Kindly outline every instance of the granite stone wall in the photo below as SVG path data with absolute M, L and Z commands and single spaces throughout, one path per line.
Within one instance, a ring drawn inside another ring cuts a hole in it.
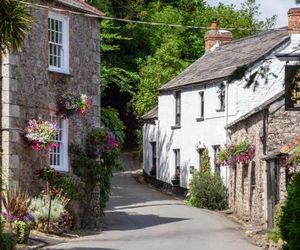
M 252 162 L 245 166 L 238 165 L 230 170 L 229 206 L 238 217 L 256 226 L 266 226 L 267 220 L 268 203 L 267 200 L 267 163 L 264 157 L 278 151 L 282 147 L 294 139 L 295 137 L 300 135 L 300 128 L 299 124 L 300 116 L 300 112 L 294 111 L 286 111 L 284 105 L 282 98 L 267 108 L 268 113 L 266 121 L 265 133 L 266 139 L 266 153 L 263 152 L 263 138 L 264 134 L 263 129 L 263 111 L 259 112 L 232 126 L 229 131 L 229 138 L 231 143 L 236 143 L 243 139 L 248 139 L 252 144 L 256 146 L 256 155 Z M 279 177 L 279 199 L 283 201 L 286 197 L 286 170 L 285 166 L 280 166 Z
M 229 204 L 230 207 L 236 216 L 243 220 L 256 225 L 262 225 L 265 223 L 264 202 L 264 188 L 265 166 L 264 160 L 262 159 L 263 153 L 263 146 L 261 138 L 263 130 L 263 113 L 259 113 L 241 122 L 232 127 L 229 132 L 230 142 L 234 144 L 246 139 L 251 143 L 256 146 L 256 153 L 254 159 L 248 164 L 238 164 L 234 167 L 230 168 Z
M 38 184 L 34 174 L 35 170 L 49 164 L 48 153 L 34 152 L 24 139 L 22 131 L 29 119 L 36 119 L 40 117 L 46 120 L 50 120 L 50 115 L 56 111 L 56 97 L 65 92 L 70 92 L 76 94 L 84 93 L 93 97 L 93 106 L 86 115 L 77 115 L 69 118 L 69 144 L 74 143 L 84 145 L 87 133 L 94 127 L 100 127 L 100 96 L 99 81 L 100 77 L 99 66 L 100 62 L 99 25 L 99 19 L 63 12 L 69 16 L 69 56 L 70 74 L 49 72 L 48 67 L 48 9 L 35 9 L 31 11 L 34 18 L 34 24 L 22 48 L 14 55 L 9 55 L 4 59 L 2 67 L 3 76 L 2 83 L 2 125 L 3 129 L 2 136 L 3 157 L 2 164 L 7 176 L 7 184 L 12 187 L 18 186 L 33 193 L 38 191 Z

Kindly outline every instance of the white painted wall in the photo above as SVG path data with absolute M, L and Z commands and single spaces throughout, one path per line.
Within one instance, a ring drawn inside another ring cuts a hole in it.
M 224 112 L 216 112 L 220 105 L 217 91 L 221 82 L 181 90 L 181 128 L 177 129 L 170 128 L 175 125 L 175 99 L 174 92 L 162 93 L 159 97 L 159 119 L 156 125 L 155 131 L 149 128 L 145 124 L 144 131 L 144 165 L 146 172 L 149 168 L 149 163 L 145 162 L 150 160 L 149 145 L 149 136 L 154 137 L 152 133 L 156 133 L 157 137 L 158 153 L 158 168 L 157 179 L 170 183 L 171 178 L 175 173 L 175 160 L 174 149 L 180 149 L 181 153 L 181 186 L 187 188 L 191 175 L 188 167 L 193 166 L 197 169 L 199 168 L 199 155 L 196 149 L 204 146 L 208 148 L 211 159 L 211 164 L 213 168 L 213 145 L 222 145 L 226 144 L 226 131 L 224 127 L 229 123 L 239 118 L 251 110 L 281 91 L 284 87 L 285 61 L 281 61 L 274 55 L 250 68 L 251 72 L 247 73 L 245 78 L 228 84 L 226 88 L 227 104 Z M 264 77 L 257 75 L 256 79 L 258 84 L 249 88 L 245 88 L 249 75 L 263 68 L 270 68 Z M 200 100 L 199 91 L 204 91 L 205 104 L 204 121 L 199 122 L 195 120 L 200 117 Z M 279 50 L 291 50 L 289 47 L 299 46 L 300 40 L 300 36 L 292 36 L 292 43 Z M 227 179 L 228 169 L 225 167 L 221 167 L 221 175 L 225 183 L 228 185 Z

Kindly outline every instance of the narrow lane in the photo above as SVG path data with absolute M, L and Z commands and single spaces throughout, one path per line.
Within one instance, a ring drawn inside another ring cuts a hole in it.
M 114 176 L 112 194 L 106 213 L 105 222 L 105 230 L 99 234 L 80 238 L 71 242 L 59 245 L 47 249 L 73 249 L 124 250 L 202 250 L 256 250 L 260 249 L 245 239 L 239 230 L 239 226 L 229 220 L 219 213 L 198 209 L 187 206 L 181 201 L 173 199 L 147 186 L 136 183 L 131 176 L 130 172 L 119 173 Z

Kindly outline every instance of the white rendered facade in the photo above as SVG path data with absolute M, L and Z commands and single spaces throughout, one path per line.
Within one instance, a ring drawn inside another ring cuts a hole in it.
M 227 143 L 225 126 L 231 122 L 241 117 L 248 112 L 284 89 L 285 66 L 287 62 L 276 57 L 276 53 L 281 53 L 285 51 L 293 51 L 296 47 L 300 50 L 300 35 L 291 35 L 291 40 L 249 69 L 241 80 L 236 80 L 229 83 L 225 81 L 216 81 L 211 83 L 182 87 L 175 90 L 161 91 L 158 103 L 158 118 L 155 122 L 155 124 L 145 123 L 144 128 L 144 170 L 148 174 L 152 167 L 151 157 L 152 153 L 149 145 L 155 141 L 157 146 L 157 169 L 156 178 L 164 182 L 171 183 L 171 180 L 175 173 L 175 159 L 174 150 L 180 149 L 180 186 L 187 189 L 191 175 L 191 166 L 198 170 L 200 164 L 199 149 L 208 148 L 211 162 L 212 171 L 215 171 L 215 150 L 216 146 L 223 146 Z M 181 119 L 180 126 L 175 126 L 175 91 L 181 91 Z M 221 84 L 225 84 L 225 109 L 220 112 L 220 88 Z M 228 186 L 228 176 L 229 172 L 226 167 L 220 166 L 220 172 L 225 184 Z M 201 117 L 201 92 L 203 92 L 204 98 L 204 114 L 203 119 L 196 119 Z M 249 81 L 250 76 L 257 72 L 254 83 L 248 88 L 245 87 Z

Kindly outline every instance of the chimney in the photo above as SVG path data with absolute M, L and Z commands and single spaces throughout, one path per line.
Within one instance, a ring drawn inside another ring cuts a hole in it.
M 230 31 L 224 30 L 218 30 L 217 23 L 218 22 L 214 20 L 211 24 L 210 30 L 205 33 L 205 49 L 206 53 L 208 51 L 218 43 L 223 44 L 227 44 L 231 42 L 232 40 L 232 34 Z
M 288 28 L 289 34 L 300 34 L 300 8 L 290 8 L 288 12 Z

